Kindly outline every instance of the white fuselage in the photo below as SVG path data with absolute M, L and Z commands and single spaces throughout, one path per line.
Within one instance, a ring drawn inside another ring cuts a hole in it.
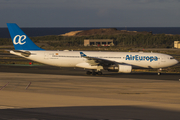
M 172 57 L 172 56 L 164 54 L 158 53 L 154 53 L 134 52 L 115 52 L 87 51 L 83 51 L 87 56 L 100 58 L 101 59 L 105 59 L 107 60 L 116 62 L 116 63 L 132 65 L 133 68 L 161 68 L 168 67 L 174 65 L 178 63 L 179 62 Z M 25 57 L 25 58 L 38 62 L 43 63 L 49 65 L 63 67 L 79 67 L 91 69 L 97 69 L 92 67 L 86 66 L 78 66 L 78 64 L 86 63 L 87 61 L 87 59 L 83 57 L 81 57 L 80 52 L 81 51 L 28 51 L 32 54 L 28 57 Z M 19 53 L 12 51 L 9 52 L 12 54 L 14 54 L 23 57 L 24 56 Z

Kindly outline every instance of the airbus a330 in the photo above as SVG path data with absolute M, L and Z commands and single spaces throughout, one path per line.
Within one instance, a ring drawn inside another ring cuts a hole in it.
M 175 65 L 179 62 L 171 56 L 166 54 L 159 53 L 135 52 L 111 52 L 89 51 L 53 51 L 45 50 L 41 48 L 34 44 L 30 38 L 14 23 L 7 23 L 7 24 L 11 37 L 15 50 L 11 50 L 10 53 L 22 57 L 26 58 L 30 60 L 49 65 L 63 67 L 76 67 L 88 69 L 87 74 L 93 74 L 93 75 L 97 74 L 101 75 L 102 74 L 102 70 L 106 70 L 111 71 L 122 73 L 131 73 L 132 69 L 141 68 L 156 68 L 160 70 L 163 68 Z M 160 71 L 159 70 L 158 75 L 160 75 Z

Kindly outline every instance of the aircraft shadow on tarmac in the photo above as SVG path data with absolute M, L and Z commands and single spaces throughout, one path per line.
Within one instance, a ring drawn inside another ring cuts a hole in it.
M 24 119 L 31 120 L 171 120 L 171 119 L 175 120 L 179 120 L 180 116 L 179 112 L 172 111 L 159 109 L 149 108 L 134 106 L 86 106 L 82 107 L 58 107 L 42 108 L 38 108 L 18 109 L 1 109 L 0 112 L 0 120 L 12 119 L 14 120 L 18 119 L 19 120 Z

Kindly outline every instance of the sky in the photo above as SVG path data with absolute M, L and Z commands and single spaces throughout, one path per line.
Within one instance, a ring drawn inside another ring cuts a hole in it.
M 180 0 L 0 0 L 0 27 L 6 27 L 6 23 L 17 23 L 21 27 L 180 27 Z

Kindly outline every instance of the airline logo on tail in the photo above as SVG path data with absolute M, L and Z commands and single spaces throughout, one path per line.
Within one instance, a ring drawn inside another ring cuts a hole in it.
M 13 39 L 13 41 L 14 45 L 18 45 L 16 44 L 22 45 L 26 43 L 25 39 L 26 41 L 26 35 L 16 35 Z
M 44 50 L 42 49 L 35 44 L 34 43 L 19 27 L 17 24 L 13 23 L 7 23 L 7 24 L 11 38 L 14 46 L 15 50 Z

